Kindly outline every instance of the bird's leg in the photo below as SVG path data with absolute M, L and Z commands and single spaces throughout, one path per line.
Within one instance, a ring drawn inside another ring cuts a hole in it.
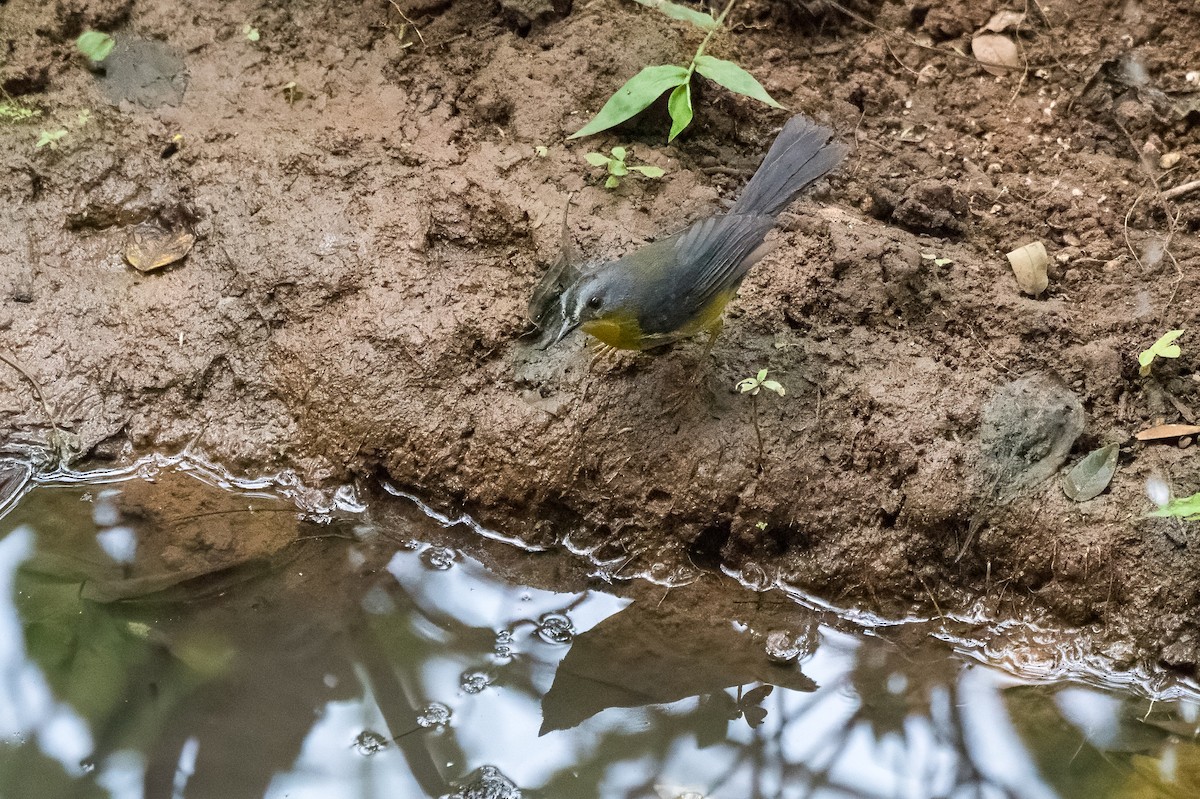
M 680 411 L 699 389 L 704 389 L 710 404 L 715 398 L 715 393 L 707 383 L 710 372 L 711 355 L 717 340 L 723 328 L 723 316 L 706 329 L 707 338 L 701 355 L 688 367 L 684 367 L 687 376 L 669 396 L 667 410 L 672 413 Z

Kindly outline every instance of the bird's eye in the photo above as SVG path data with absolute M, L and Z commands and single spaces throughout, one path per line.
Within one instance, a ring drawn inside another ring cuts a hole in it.
M 587 306 L 592 309 L 595 310 L 600 308 L 602 304 L 602 297 L 599 295 L 592 295 L 587 301 Z

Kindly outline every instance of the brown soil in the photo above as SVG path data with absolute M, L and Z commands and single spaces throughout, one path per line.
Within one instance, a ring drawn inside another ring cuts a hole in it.
M 784 219 L 775 251 L 750 274 L 711 358 L 697 344 L 596 365 L 578 337 L 544 353 L 522 338 L 528 293 L 560 249 L 560 214 L 575 193 L 569 228 L 589 257 L 611 256 L 715 211 L 744 184 L 786 115 L 702 85 L 694 126 L 669 146 L 661 108 L 612 135 L 564 142 L 625 78 L 647 64 L 687 60 L 700 36 L 644 7 L 608 0 L 565 8 L 529 2 L 378 0 L 353 4 L 11 0 L 0 5 L 0 88 L 41 118 L 0 127 L 0 353 L 22 368 L 0 364 L 0 443 L 20 456 L 74 445 L 93 462 L 186 448 L 243 473 L 293 469 L 314 484 L 374 475 L 516 536 L 586 548 L 634 573 L 724 564 L 755 582 L 782 579 L 832 599 L 898 611 L 914 605 L 1005 615 L 1039 613 L 1088 629 L 1121 666 L 1147 657 L 1189 671 L 1200 661 L 1200 561 L 1185 523 L 1147 519 L 1146 478 L 1159 474 L 1182 496 L 1200 489 L 1193 447 L 1127 444 L 1110 491 L 1082 505 L 1066 499 L 1053 473 L 1090 450 L 1159 421 L 1196 421 L 1195 297 L 1200 286 L 1200 193 L 1162 193 L 1199 176 L 1200 84 L 1200 14 L 1189 0 L 1032 4 L 1017 34 L 1029 69 L 995 77 L 957 54 L 999 6 L 961 1 L 861 4 L 873 27 L 816 4 L 746 0 L 710 51 L 745 65 L 789 108 L 829 122 L 854 149 L 843 168 Z M 99 80 L 74 53 L 73 38 L 88 27 L 164 42 L 187 67 L 158 98 L 145 87 L 112 106 L 113 76 Z M 121 258 L 135 226 L 149 221 L 198 236 L 187 260 L 146 275 Z M 629 180 L 607 192 L 582 153 L 618 144 L 669 171 L 662 181 Z M 1050 289 L 1038 299 L 1020 294 L 1003 253 L 1039 239 L 1051 253 Z M 1183 357 L 1139 378 L 1136 354 L 1169 328 L 1184 327 Z M 731 386 L 765 366 L 788 388 L 787 396 L 738 397 Z M 41 130 L 62 129 L 58 147 L 33 147 Z

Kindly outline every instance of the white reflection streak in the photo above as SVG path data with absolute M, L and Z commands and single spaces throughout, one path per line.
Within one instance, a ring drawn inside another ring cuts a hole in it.
M 199 740 L 194 736 L 189 736 L 181 748 L 173 785 L 173 793 L 174 799 L 185 799 L 184 793 L 187 783 L 194 772 L 199 749 Z
M 80 762 L 93 752 L 93 744 L 87 724 L 67 705 L 55 703 L 51 692 L 39 668 L 29 660 L 24 649 L 23 629 L 15 604 L 15 575 L 20 564 L 32 554 L 34 532 L 27 526 L 21 525 L 0 542 L 0 672 L 3 676 L 3 684 L 0 688 L 0 734 L 15 737 L 36 733 L 39 747 L 46 756 L 59 762 L 69 774 L 78 775 L 84 773 Z
M 964 670 L 959 681 L 958 697 L 964 744 L 970 752 L 970 758 L 987 782 L 1007 788 L 1010 793 L 1023 799 L 1057 799 L 1057 794 L 1044 784 L 1035 766 L 1031 761 L 1025 742 L 1021 739 L 1012 723 L 1001 693 L 1002 689 L 1019 682 L 990 669 L 975 668 Z

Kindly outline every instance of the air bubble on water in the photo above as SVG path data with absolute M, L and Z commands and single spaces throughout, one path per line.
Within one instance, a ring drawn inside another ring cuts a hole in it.
M 495 766 L 486 765 L 481 767 L 472 774 L 459 790 L 452 794 L 443 795 L 440 799 L 522 799 L 522 791 Z
M 347 485 L 343 485 L 336 490 L 333 497 L 333 505 L 338 509 L 346 512 L 355 513 L 360 513 L 366 510 L 366 506 L 361 502 L 353 486 Z
M 768 633 L 765 645 L 765 651 L 769 660 L 776 663 L 789 663 L 797 659 L 803 652 L 804 636 L 795 634 L 789 631 L 781 630 L 773 630 Z
M 473 670 L 462 673 L 460 680 L 460 686 L 463 691 L 468 694 L 479 694 L 492 683 L 493 678 L 488 672 L 477 670 Z
M 569 618 L 564 615 L 551 613 L 541 617 L 538 622 L 537 633 L 541 639 L 548 643 L 560 645 L 570 644 L 573 640 L 575 632 Z
M 355 749 L 362 755 L 366 757 L 374 755 L 388 747 L 389 743 L 388 739 L 379 733 L 369 730 L 364 730 L 355 738 L 354 745 Z
M 457 557 L 457 553 L 452 549 L 444 547 L 430 547 L 420 554 L 421 561 L 428 567 L 432 569 L 442 571 L 450 569 L 456 561 Z
M 326 687 L 330 689 L 336 688 L 339 681 L 337 676 L 331 672 L 324 675 L 323 682 Z
M 450 708 L 443 704 L 436 702 L 431 702 L 418 714 L 417 719 L 418 725 L 424 728 L 439 728 L 448 724 L 452 715 Z
M 895 696 L 901 696 L 906 692 L 909 682 L 907 676 L 901 672 L 894 672 L 887 676 L 886 686 L 889 693 Z
M 497 633 L 493 649 L 494 656 L 499 659 L 510 659 L 513 655 L 513 649 L 512 644 L 514 639 L 511 631 L 503 630 Z

